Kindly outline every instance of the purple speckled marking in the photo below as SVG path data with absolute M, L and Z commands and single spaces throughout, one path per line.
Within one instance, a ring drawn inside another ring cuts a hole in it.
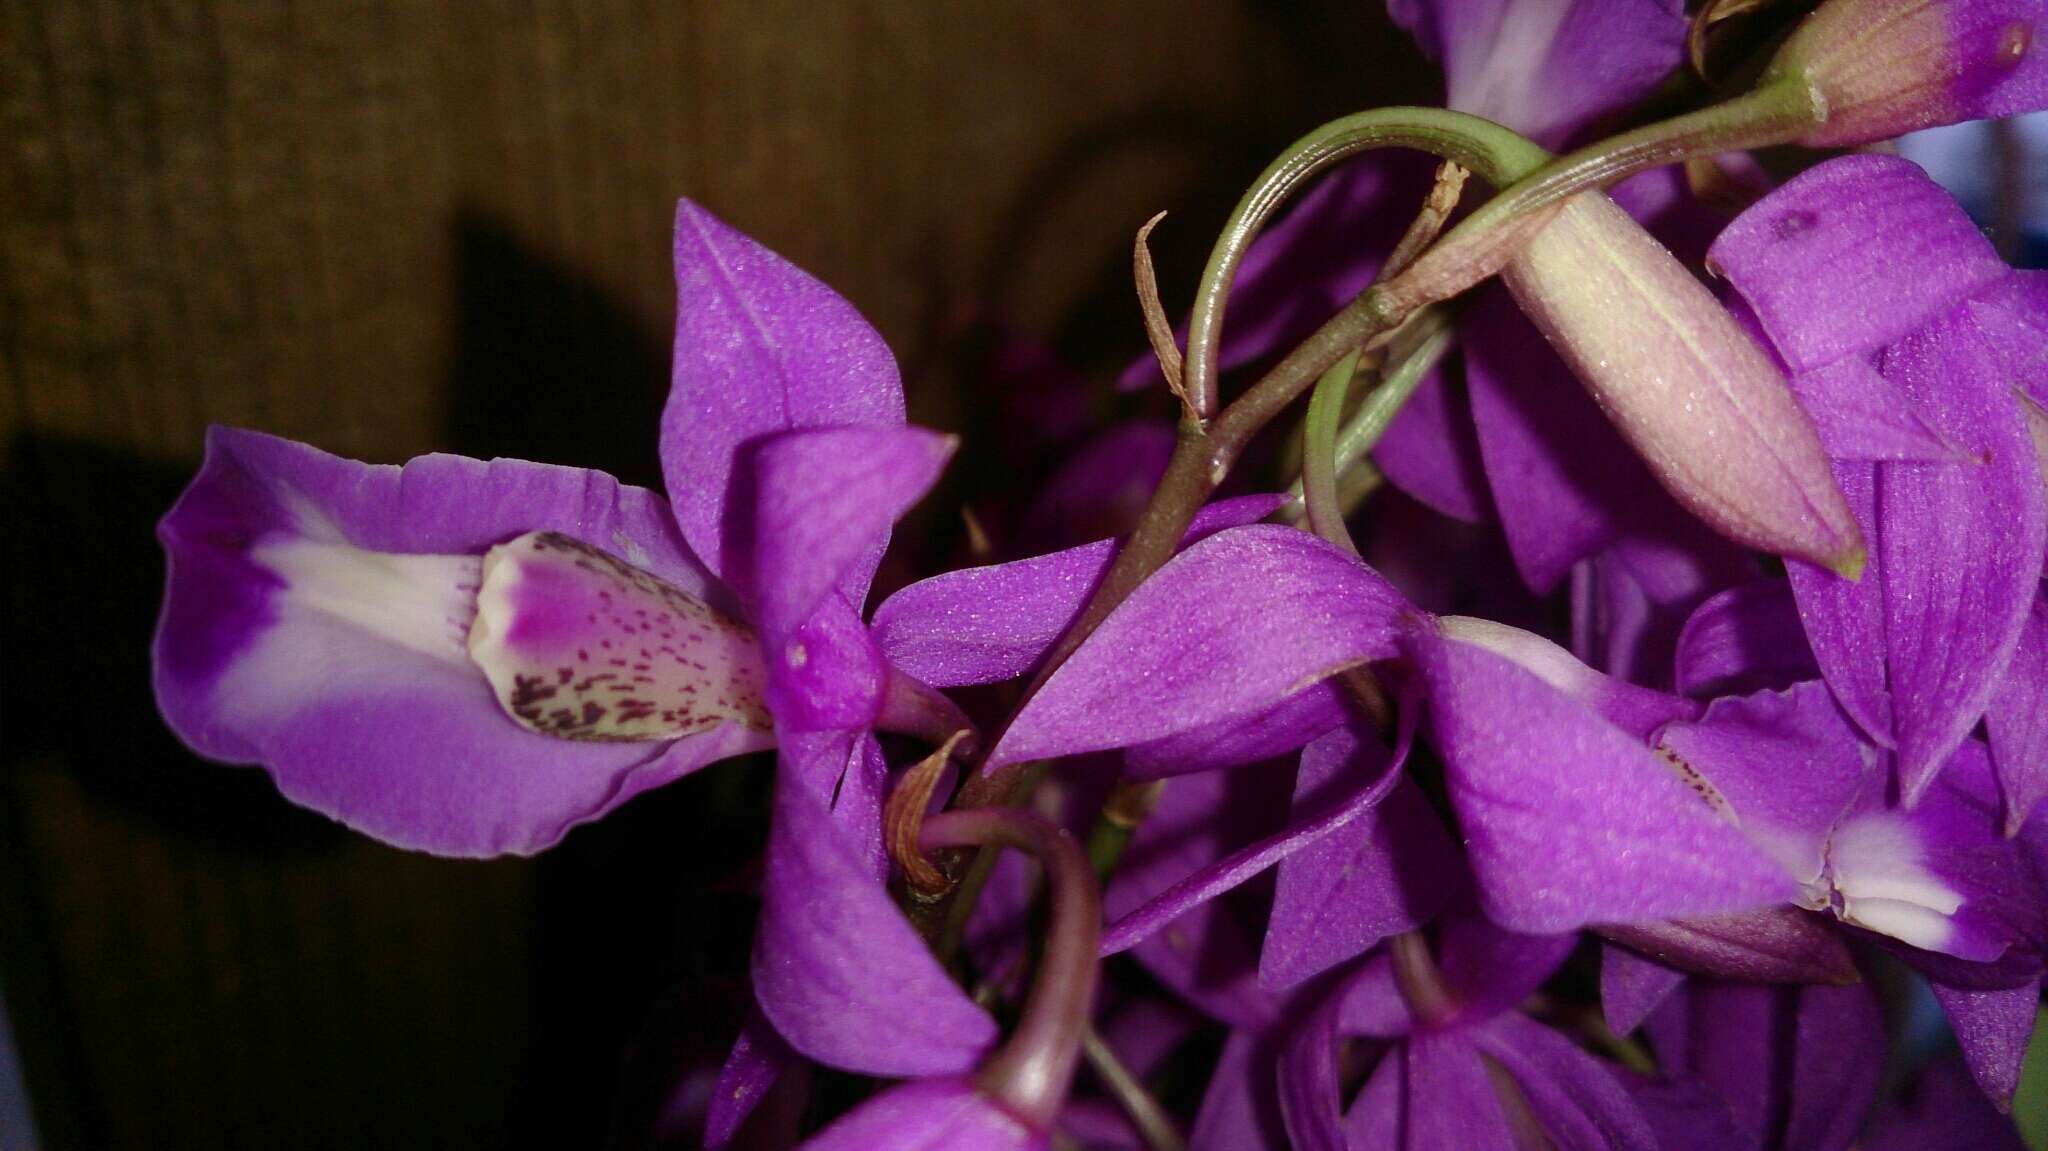
M 549 736 L 582 741 L 667 741 L 733 721 L 764 731 L 773 729 L 763 698 L 765 675 L 755 632 L 692 596 L 611 555 L 559 533 L 535 531 L 492 549 L 485 558 L 477 620 L 469 636 L 470 657 L 484 670 L 506 712 L 525 727 Z

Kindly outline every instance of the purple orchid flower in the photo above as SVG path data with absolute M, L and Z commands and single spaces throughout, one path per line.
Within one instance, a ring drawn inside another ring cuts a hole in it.
M 1542 1145 L 1647 1149 L 1659 1146 L 1654 1130 L 1618 1072 L 1546 1027 L 1513 1010 L 1557 970 L 1571 952 L 1574 936 L 1518 936 L 1469 913 L 1446 917 L 1439 926 L 1436 957 L 1420 935 L 1404 936 L 1342 980 L 1290 1039 L 1279 1068 L 1281 1099 L 1293 1147 L 1307 1151 L 1377 1148 L 1420 1149 Z M 1353 1037 L 1378 1055 L 1363 1086 L 1347 1107 L 1340 1088 L 1337 1043 Z
M 2030 642 L 2009 695 L 1999 695 L 2038 601 L 2048 530 L 2048 493 L 2029 424 L 2048 397 L 2040 368 L 2048 349 L 2048 296 L 2037 277 L 2008 270 L 1953 199 L 1908 161 L 1861 155 L 1821 164 L 1764 199 L 1727 228 L 1709 258 L 1741 291 L 1795 376 L 1795 386 L 1815 418 L 1872 547 L 1872 570 L 1858 583 L 1794 560 L 1789 569 L 1802 620 L 1829 685 L 1849 715 L 1878 745 L 1896 749 L 1900 790 L 1909 805 L 1926 795 L 1938 771 L 1999 697 L 2006 702 L 1995 730 L 2008 830 L 2017 829 L 2048 785 L 2033 745 L 2033 720 L 2015 715 L 2039 690 L 2038 638 Z
M 1694 1078 L 1704 1083 L 1729 1106 L 1738 1136 L 1761 1151 L 1844 1151 L 1856 1139 L 1876 1099 L 1887 1043 L 1876 999 L 1869 984 L 1801 987 L 1701 982 L 1672 997 L 1651 1019 L 1646 1030 L 1666 1076 Z
M 794 1053 L 873 1074 L 947 1074 L 971 1069 L 995 1037 L 995 1024 L 941 969 L 889 899 L 878 817 L 887 770 L 872 732 L 878 726 L 937 736 L 965 723 L 944 699 L 887 663 L 858 614 L 893 521 L 929 488 L 952 449 L 948 438 L 903 425 L 901 383 L 879 335 L 825 286 L 685 201 L 677 215 L 678 327 L 673 386 L 661 427 L 668 500 L 579 469 L 429 456 L 400 468 L 364 466 L 255 433 L 215 430 L 202 471 L 161 525 L 171 571 L 155 648 L 157 696 L 172 727 L 202 755 L 266 767 L 287 797 L 396 845 L 454 856 L 534 852 L 643 791 L 730 755 L 777 746 L 780 760 L 753 983 L 762 1014 L 730 1059 L 709 1119 L 714 1144 L 729 1134 Z

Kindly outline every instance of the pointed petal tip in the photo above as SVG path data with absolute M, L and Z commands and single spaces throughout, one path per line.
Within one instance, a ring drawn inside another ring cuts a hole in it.
M 1827 563 L 1828 567 L 1844 578 L 1852 582 L 1859 582 L 1868 562 L 1868 551 L 1859 538 L 1858 542 L 1850 549 L 1840 554 L 1833 560 Z

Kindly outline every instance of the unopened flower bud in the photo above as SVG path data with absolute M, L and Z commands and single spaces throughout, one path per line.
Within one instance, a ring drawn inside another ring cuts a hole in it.
M 1807 88 L 1819 122 L 1798 140 L 1809 146 L 1840 147 L 1858 145 L 1920 129 L 1967 120 L 2003 117 L 2048 106 L 2048 64 L 2035 40 L 2041 29 L 2044 5 L 2040 0 L 1830 0 L 1806 19 L 1780 49 L 1762 83 L 1793 81 Z
M 1680 503 L 1731 539 L 1771 553 L 1803 557 L 1854 577 L 1864 565 L 1864 543 L 1814 429 L 1770 358 L 1686 268 L 1605 195 L 1590 191 L 1576 196 L 1507 264 L 1502 277 L 1524 311 L 1571 366 L 1615 425 Z

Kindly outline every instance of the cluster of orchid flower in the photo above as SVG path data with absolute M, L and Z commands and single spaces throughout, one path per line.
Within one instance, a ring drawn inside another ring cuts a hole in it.
M 907 424 L 891 353 L 844 299 L 687 201 L 677 213 L 674 383 L 659 428 L 665 496 L 575 468 L 438 456 L 372 467 L 254 432 L 216 429 L 200 472 L 160 528 L 171 568 L 154 663 L 163 715 L 201 755 L 266 767 L 286 797 L 396 846 L 458 857 L 537 852 L 637 795 L 723 758 L 774 749 L 776 773 L 751 968 L 753 1008 L 701 1116 L 707 1146 L 728 1144 L 781 1076 L 803 1061 L 893 1083 L 808 1136 L 809 1148 L 1883 1148 L 2014 1145 L 2010 1106 L 2048 958 L 2048 706 L 2048 279 L 2008 268 L 1943 190 L 1895 155 L 1805 153 L 1773 191 L 1750 148 L 1857 148 L 1916 128 L 2048 106 L 2040 0 L 1827 0 L 1759 52 L 1744 94 L 1705 105 L 1676 83 L 1690 39 L 1786 6 L 1642 0 L 1395 0 L 1393 14 L 1445 68 L 1449 109 L 1379 108 L 1317 129 L 1268 169 L 1229 221 L 1180 336 L 1163 315 L 1141 233 L 1135 266 L 1154 355 L 1133 378 L 1167 378 L 1183 417 L 1128 536 L 932 577 L 864 608 L 891 527 L 940 477 L 954 441 Z M 1961 1050 L 1880 1099 L 1888 1036 L 1874 984 L 1908 970 L 1933 992 Z M 1383 481 L 1445 517 L 1499 526 L 1512 575 L 1407 535 L 1351 537 L 1358 502 Z M 1306 394 L 1293 491 L 1215 499 L 1258 434 Z M 1228 1030 L 1194 1107 L 1179 1115 L 1145 1087 L 1173 1051 L 1213 1024 Z M 1357 153 L 1395 146 L 1438 158 L 1428 175 Z M 1265 370 L 1222 405 L 1218 375 L 1250 364 Z M 1492 606 L 1533 629 L 1429 607 Z M 1459 216 L 1468 174 L 1498 192 Z M 1265 221 L 1313 178 L 1315 189 L 1270 230 Z M 1637 125 L 1555 158 L 1547 149 Z

